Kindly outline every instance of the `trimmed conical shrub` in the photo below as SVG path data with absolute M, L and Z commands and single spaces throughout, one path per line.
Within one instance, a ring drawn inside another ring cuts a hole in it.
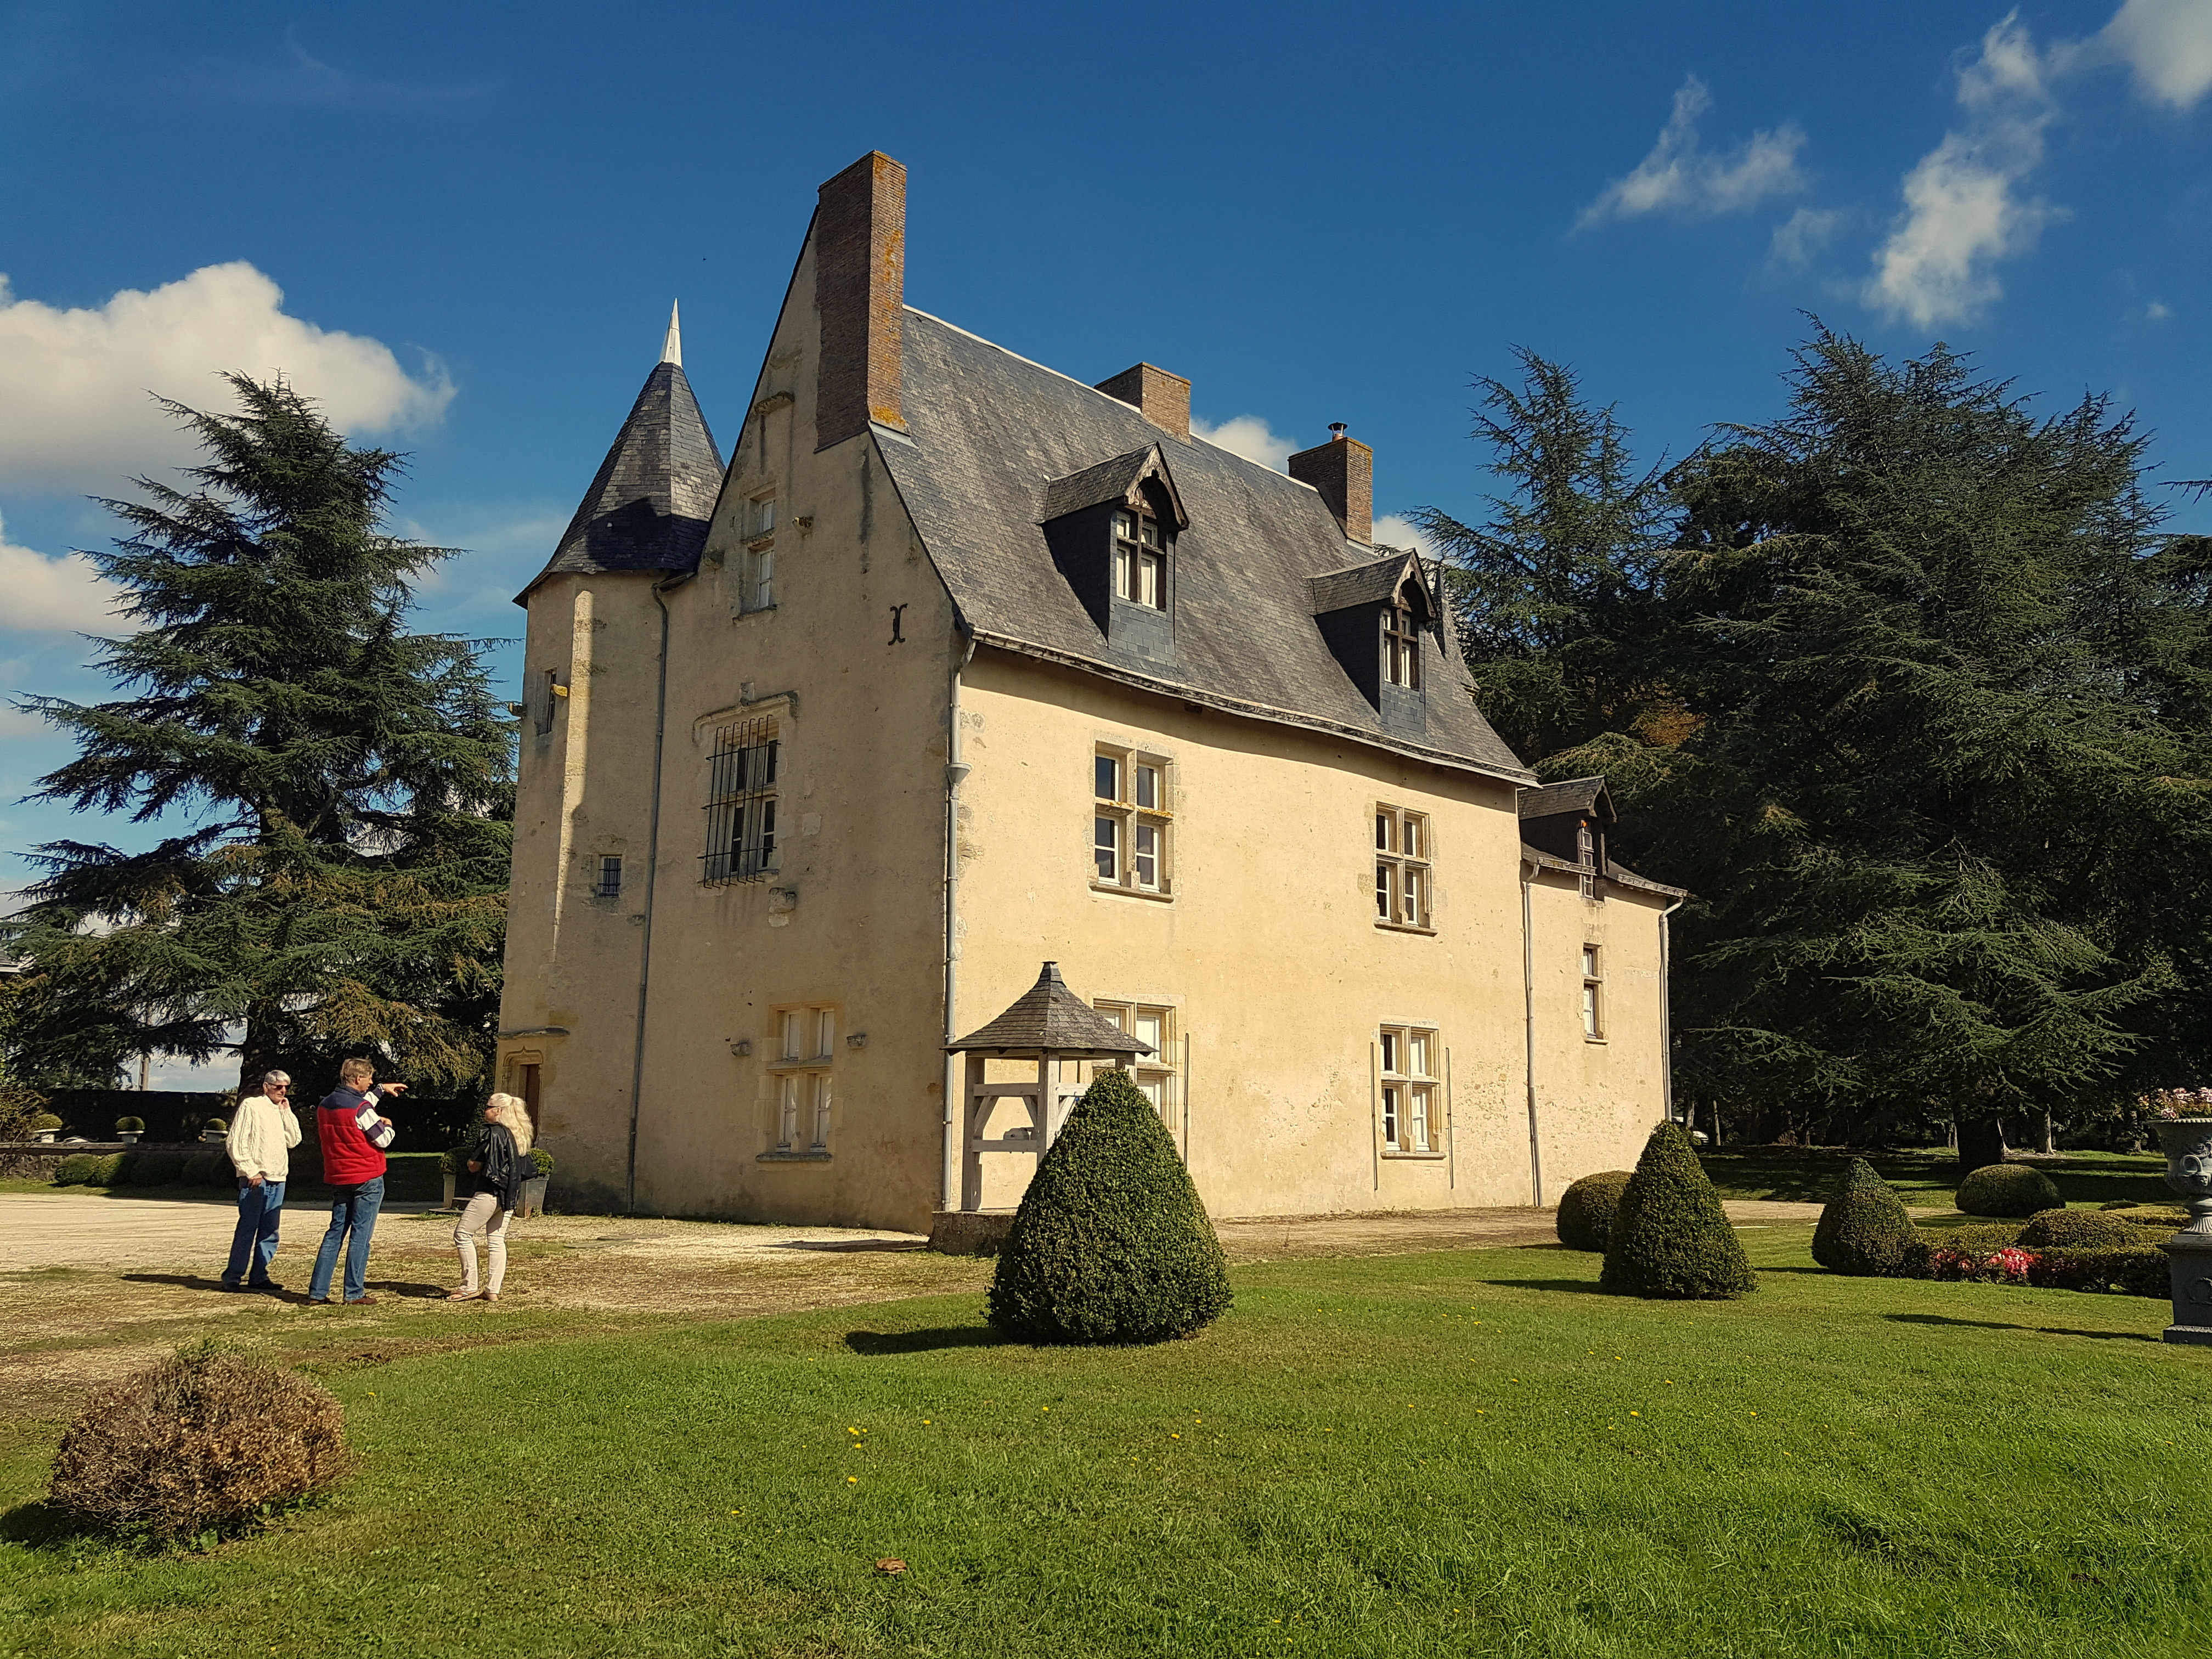
M 1958 1189 L 1956 1203 L 1961 1212 L 1988 1218 L 2026 1218 L 2044 1210 L 2062 1206 L 2065 1201 L 2055 1184 L 2039 1170 L 2026 1164 L 2002 1164 L 1979 1167 L 1965 1177 Z
M 1903 1268 L 1917 1235 L 1910 1217 L 1899 1197 L 1864 1159 L 1852 1158 L 1839 1188 L 1823 1207 L 1812 1243 L 1813 1258 L 1822 1267 L 1849 1276 L 1893 1276 Z
M 1189 1335 L 1220 1315 L 1231 1303 L 1224 1256 L 1209 1218 L 1157 1112 L 1124 1071 L 1101 1073 L 1072 1114 L 1030 1182 L 1000 1253 L 987 1310 L 990 1322 L 1006 1333 L 1036 1342 L 1147 1343 Z
M 1651 1134 L 1615 1214 L 1600 1283 L 1604 1291 L 1656 1299 L 1729 1299 L 1756 1290 L 1757 1279 L 1683 1127 L 1672 1121 L 1660 1124 Z
M 1602 1254 L 1607 1248 L 1612 1225 L 1622 1195 L 1632 1175 L 1627 1170 L 1610 1170 L 1583 1176 L 1571 1184 L 1560 1199 L 1555 1216 L 1555 1229 L 1560 1242 L 1571 1249 Z

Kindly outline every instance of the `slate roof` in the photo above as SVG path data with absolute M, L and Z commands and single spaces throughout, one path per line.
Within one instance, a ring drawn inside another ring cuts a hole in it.
M 597 574 L 613 571 L 690 571 L 697 565 L 723 476 L 723 461 L 679 363 L 663 361 L 649 374 L 624 424 L 547 566 L 530 586 L 555 573 Z
M 1308 578 L 1310 610 L 1316 617 L 1358 605 L 1385 603 L 1395 595 L 1409 566 L 1416 562 L 1411 554 L 1394 553 L 1388 557 L 1340 571 Z
M 1155 1051 L 1080 1000 L 1066 987 L 1054 962 L 1046 961 L 1036 984 L 996 1018 L 947 1048 L 949 1052 L 984 1050 L 1139 1054 Z
M 1103 502 L 1124 500 L 1132 484 L 1146 472 L 1158 446 L 1150 447 L 1118 456 L 1065 477 L 1052 479 L 1046 485 L 1037 521 L 1043 523 Z M 1172 475 L 1167 479 L 1172 494 Z
M 1464 662 L 1433 633 L 1424 635 L 1427 733 L 1419 738 L 1391 734 L 1328 650 L 1315 620 L 1307 579 L 1376 563 L 1373 549 L 1350 542 L 1313 489 L 1204 441 L 1167 434 L 1132 406 L 917 311 L 907 310 L 902 362 L 902 435 L 877 427 L 878 445 L 902 498 L 963 617 L 981 642 L 1255 719 L 1298 726 L 1524 783 L 1534 780 L 1476 709 Z M 1178 535 L 1173 665 L 1116 653 L 1054 562 L 1039 521 L 1047 486 L 1125 463 L 1156 445 L 1161 449 L 1189 523 Z
M 1521 792 L 1519 798 L 1519 817 L 1525 819 L 1569 814 L 1595 814 L 1610 822 L 1615 817 L 1603 775 L 1559 782 Z

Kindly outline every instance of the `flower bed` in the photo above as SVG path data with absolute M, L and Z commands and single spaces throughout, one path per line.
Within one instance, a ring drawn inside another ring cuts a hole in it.
M 2167 1258 L 2155 1243 L 2094 1248 L 2062 1247 L 2033 1249 L 2014 1243 L 1997 1245 L 1923 1238 L 1909 1256 L 1899 1276 L 1948 1281 L 2010 1284 L 2103 1293 L 2132 1294 L 2163 1298 L 2171 1294 Z

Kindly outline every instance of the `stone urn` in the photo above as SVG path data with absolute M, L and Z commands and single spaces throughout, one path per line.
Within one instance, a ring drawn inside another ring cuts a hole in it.
M 2160 1245 L 2169 1257 L 2174 1320 L 2162 1334 L 2166 1342 L 2212 1346 L 2212 1116 L 2156 1120 L 2153 1122 L 2167 1163 L 2165 1183 L 2190 1200 L 2191 1223 Z

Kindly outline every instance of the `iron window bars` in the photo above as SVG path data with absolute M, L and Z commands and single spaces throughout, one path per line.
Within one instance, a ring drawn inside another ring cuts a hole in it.
M 707 849 L 702 855 L 702 882 L 709 886 L 762 881 L 777 867 L 777 774 L 780 744 L 774 719 L 760 718 L 725 726 L 718 731 L 712 756 L 707 816 Z

